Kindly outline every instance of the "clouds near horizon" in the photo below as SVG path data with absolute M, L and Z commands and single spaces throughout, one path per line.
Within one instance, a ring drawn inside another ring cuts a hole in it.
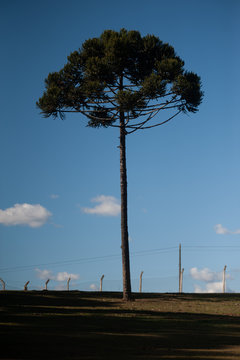
M 232 234 L 233 235 L 240 234 L 240 229 L 238 229 L 234 231 L 228 230 L 230 229 L 225 228 L 220 224 L 216 224 L 214 227 L 216 233 L 222 235 Z
M 30 227 L 35 228 L 39 227 L 45 224 L 52 215 L 51 212 L 39 204 L 32 205 L 30 204 L 24 203 L 22 204 L 16 204 L 12 207 L 4 210 L 0 209 L 0 224 L 7 226 L 25 225 Z
M 54 275 L 51 270 L 47 270 L 47 269 L 42 270 L 38 268 L 35 269 L 35 270 L 39 279 L 46 280 L 48 279 L 60 282 L 67 281 L 70 277 L 72 281 L 73 280 L 76 280 L 80 277 L 78 276 L 80 275 L 71 273 L 65 272 L 58 272 L 58 273 Z
M 206 288 L 202 288 L 201 286 L 195 284 L 194 287 L 195 293 L 221 293 L 223 290 L 223 285 L 222 281 L 218 281 L 220 282 L 211 282 L 206 284 L 205 287 Z
M 117 216 L 119 215 L 121 210 L 121 206 L 118 199 L 112 196 L 101 195 L 91 199 L 91 202 L 96 203 L 97 203 L 97 205 L 93 207 L 88 207 L 82 208 L 82 211 L 87 214 L 91 214 L 105 216 Z
M 216 281 L 222 279 L 222 273 L 211 271 L 210 269 L 206 268 L 199 270 L 195 267 L 194 267 L 190 269 L 190 274 L 193 279 L 205 282 L 211 282 Z
M 98 289 L 97 285 L 93 283 L 94 284 L 91 284 L 89 288 L 94 291 L 98 290 Z
M 195 293 L 219 293 L 223 291 L 223 271 L 218 272 L 212 271 L 211 270 L 207 268 L 199 269 L 199 270 L 195 267 L 194 267 L 190 269 L 190 275 L 193 279 L 204 283 L 204 285 L 194 284 L 194 289 Z M 224 279 L 229 279 L 231 278 L 229 274 L 226 274 L 226 278 Z M 231 291 L 228 287 L 227 291 L 231 293 Z

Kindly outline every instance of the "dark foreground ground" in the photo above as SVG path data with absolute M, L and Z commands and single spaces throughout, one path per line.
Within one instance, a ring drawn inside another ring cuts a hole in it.
M 113 359 L 150 359 L 218 359 L 231 360 L 240 359 L 240 294 L 209 295 L 205 294 L 137 294 L 134 302 L 122 302 L 120 293 L 111 293 L 61 292 L 57 291 L 40 292 L 0 291 L 0 298 L 0 359 Z

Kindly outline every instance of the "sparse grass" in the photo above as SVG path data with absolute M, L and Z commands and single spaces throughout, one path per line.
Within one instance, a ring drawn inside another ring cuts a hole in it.
M 240 294 L 136 294 L 134 302 L 122 302 L 120 293 L 52 292 L 30 292 L 0 291 L 0 333 L 2 344 L 0 355 L 0 359 L 18 360 L 29 359 L 125 359 L 193 359 L 230 360 L 240 359 Z

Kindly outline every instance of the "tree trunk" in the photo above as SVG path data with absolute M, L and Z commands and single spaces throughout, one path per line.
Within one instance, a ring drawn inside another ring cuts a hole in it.
M 123 284 L 123 299 L 127 301 L 131 299 L 131 290 L 130 269 L 129 249 L 128 234 L 128 218 L 127 211 L 128 213 L 127 204 L 127 181 L 126 158 L 126 142 L 125 119 L 124 114 L 122 111 L 120 114 L 120 173 L 121 195 L 121 238 L 122 260 Z

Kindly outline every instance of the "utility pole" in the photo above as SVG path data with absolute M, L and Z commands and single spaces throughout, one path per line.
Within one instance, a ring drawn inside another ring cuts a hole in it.
M 181 265 L 181 242 L 179 245 L 179 293 L 181 293 L 181 274 L 182 270 Z
M 184 269 L 183 267 L 181 271 L 180 282 L 180 293 L 182 293 L 183 283 L 183 275 Z
M 70 276 L 67 281 L 67 291 L 69 291 L 69 283 L 71 279 Z
M 24 286 L 24 291 L 27 291 L 28 289 L 28 285 L 30 282 L 31 281 L 27 281 Z
M 100 279 L 100 291 L 102 291 L 102 284 L 104 276 L 103 274 Z
M 143 270 L 140 275 L 140 280 L 139 291 L 141 294 L 142 290 L 142 280 Z
M 223 272 L 223 293 L 225 293 L 226 283 L 226 279 L 225 275 L 227 266 L 225 264 Z
M 0 278 L 0 282 L 2 283 L 2 287 L 3 289 L 1 290 L 5 291 L 5 284 L 4 280 Z
M 49 290 L 47 288 L 47 286 L 50 280 L 49 278 L 45 283 L 45 290 Z

